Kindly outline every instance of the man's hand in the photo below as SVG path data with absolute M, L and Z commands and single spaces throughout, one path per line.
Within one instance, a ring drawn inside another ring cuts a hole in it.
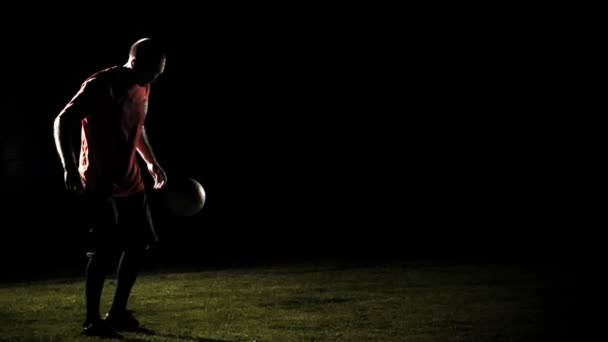
M 154 185 L 153 188 L 156 189 L 160 189 L 164 187 L 167 181 L 167 177 L 166 174 L 162 168 L 158 163 L 148 163 L 147 166 L 148 166 L 148 170 L 150 173 L 154 181 Z
M 65 186 L 67 190 L 73 192 L 78 193 L 82 193 L 84 188 L 83 181 L 79 172 L 77 171 L 65 171 L 64 174 Z

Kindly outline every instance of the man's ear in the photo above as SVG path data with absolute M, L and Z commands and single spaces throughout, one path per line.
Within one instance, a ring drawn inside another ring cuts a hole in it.
M 131 68 L 134 68 L 135 66 L 135 59 L 133 59 L 135 58 L 131 59 L 130 64 Z

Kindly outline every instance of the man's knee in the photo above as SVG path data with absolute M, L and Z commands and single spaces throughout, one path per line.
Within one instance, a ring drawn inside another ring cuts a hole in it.
M 138 244 L 130 244 L 126 246 L 125 247 L 123 251 L 127 254 L 132 255 L 136 257 L 144 257 L 150 250 L 150 248 L 148 244 L 136 243 Z
M 120 256 L 120 250 L 115 248 L 104 248 L 104 246 L 100 246 L 96 248 L 91 248 L 86 251 L 85 255 L 87 259 L 88 259 L 90 263 L 96 263 L 105 265 L 106 267 L 110 267 L 117 261 Z

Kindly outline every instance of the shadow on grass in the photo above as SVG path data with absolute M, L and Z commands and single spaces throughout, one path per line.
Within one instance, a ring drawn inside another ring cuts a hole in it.
M 237 342 L 235 341 L 223 340 L 198 337 L 189 336 L 167 333 L 160 333 L 153 330 L 141 327 L 139 330 L 132 332 L 136 334 L 141 334 L 149 336 L 155 336 L 163 338 L 172 339 L 182 342 Z M 149 341 L 149 340 L 132 337 L 123 336 L 120 340 L 127 341 L 136 342 Z

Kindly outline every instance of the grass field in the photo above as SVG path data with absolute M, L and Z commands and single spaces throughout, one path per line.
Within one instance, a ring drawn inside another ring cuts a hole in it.
M 559 314 L 561 289 L 545 267 L 498 264 L 453 264 L 402 262 L 382 263 L 377 265 L 334 262 L 319 262 L 260 266 L 164 271 L 147 271 L 141 275 L 134 290 L 130 305 L 146 329 L 140 333 L 125 333 L 122 340 L 131 341 L 383 341 L 549 341 L 562 334 L 564 327 L 553 321 Z M 22 281 L 0 284 L 0 341 L 91 341 L 99 338 L 81 336 L 79 330 L 83 315 L 83 278 L 71 278 Z M 102 310 L 107 309 L 115 286 L 114 278 L 110 277 L 103 295 Z

